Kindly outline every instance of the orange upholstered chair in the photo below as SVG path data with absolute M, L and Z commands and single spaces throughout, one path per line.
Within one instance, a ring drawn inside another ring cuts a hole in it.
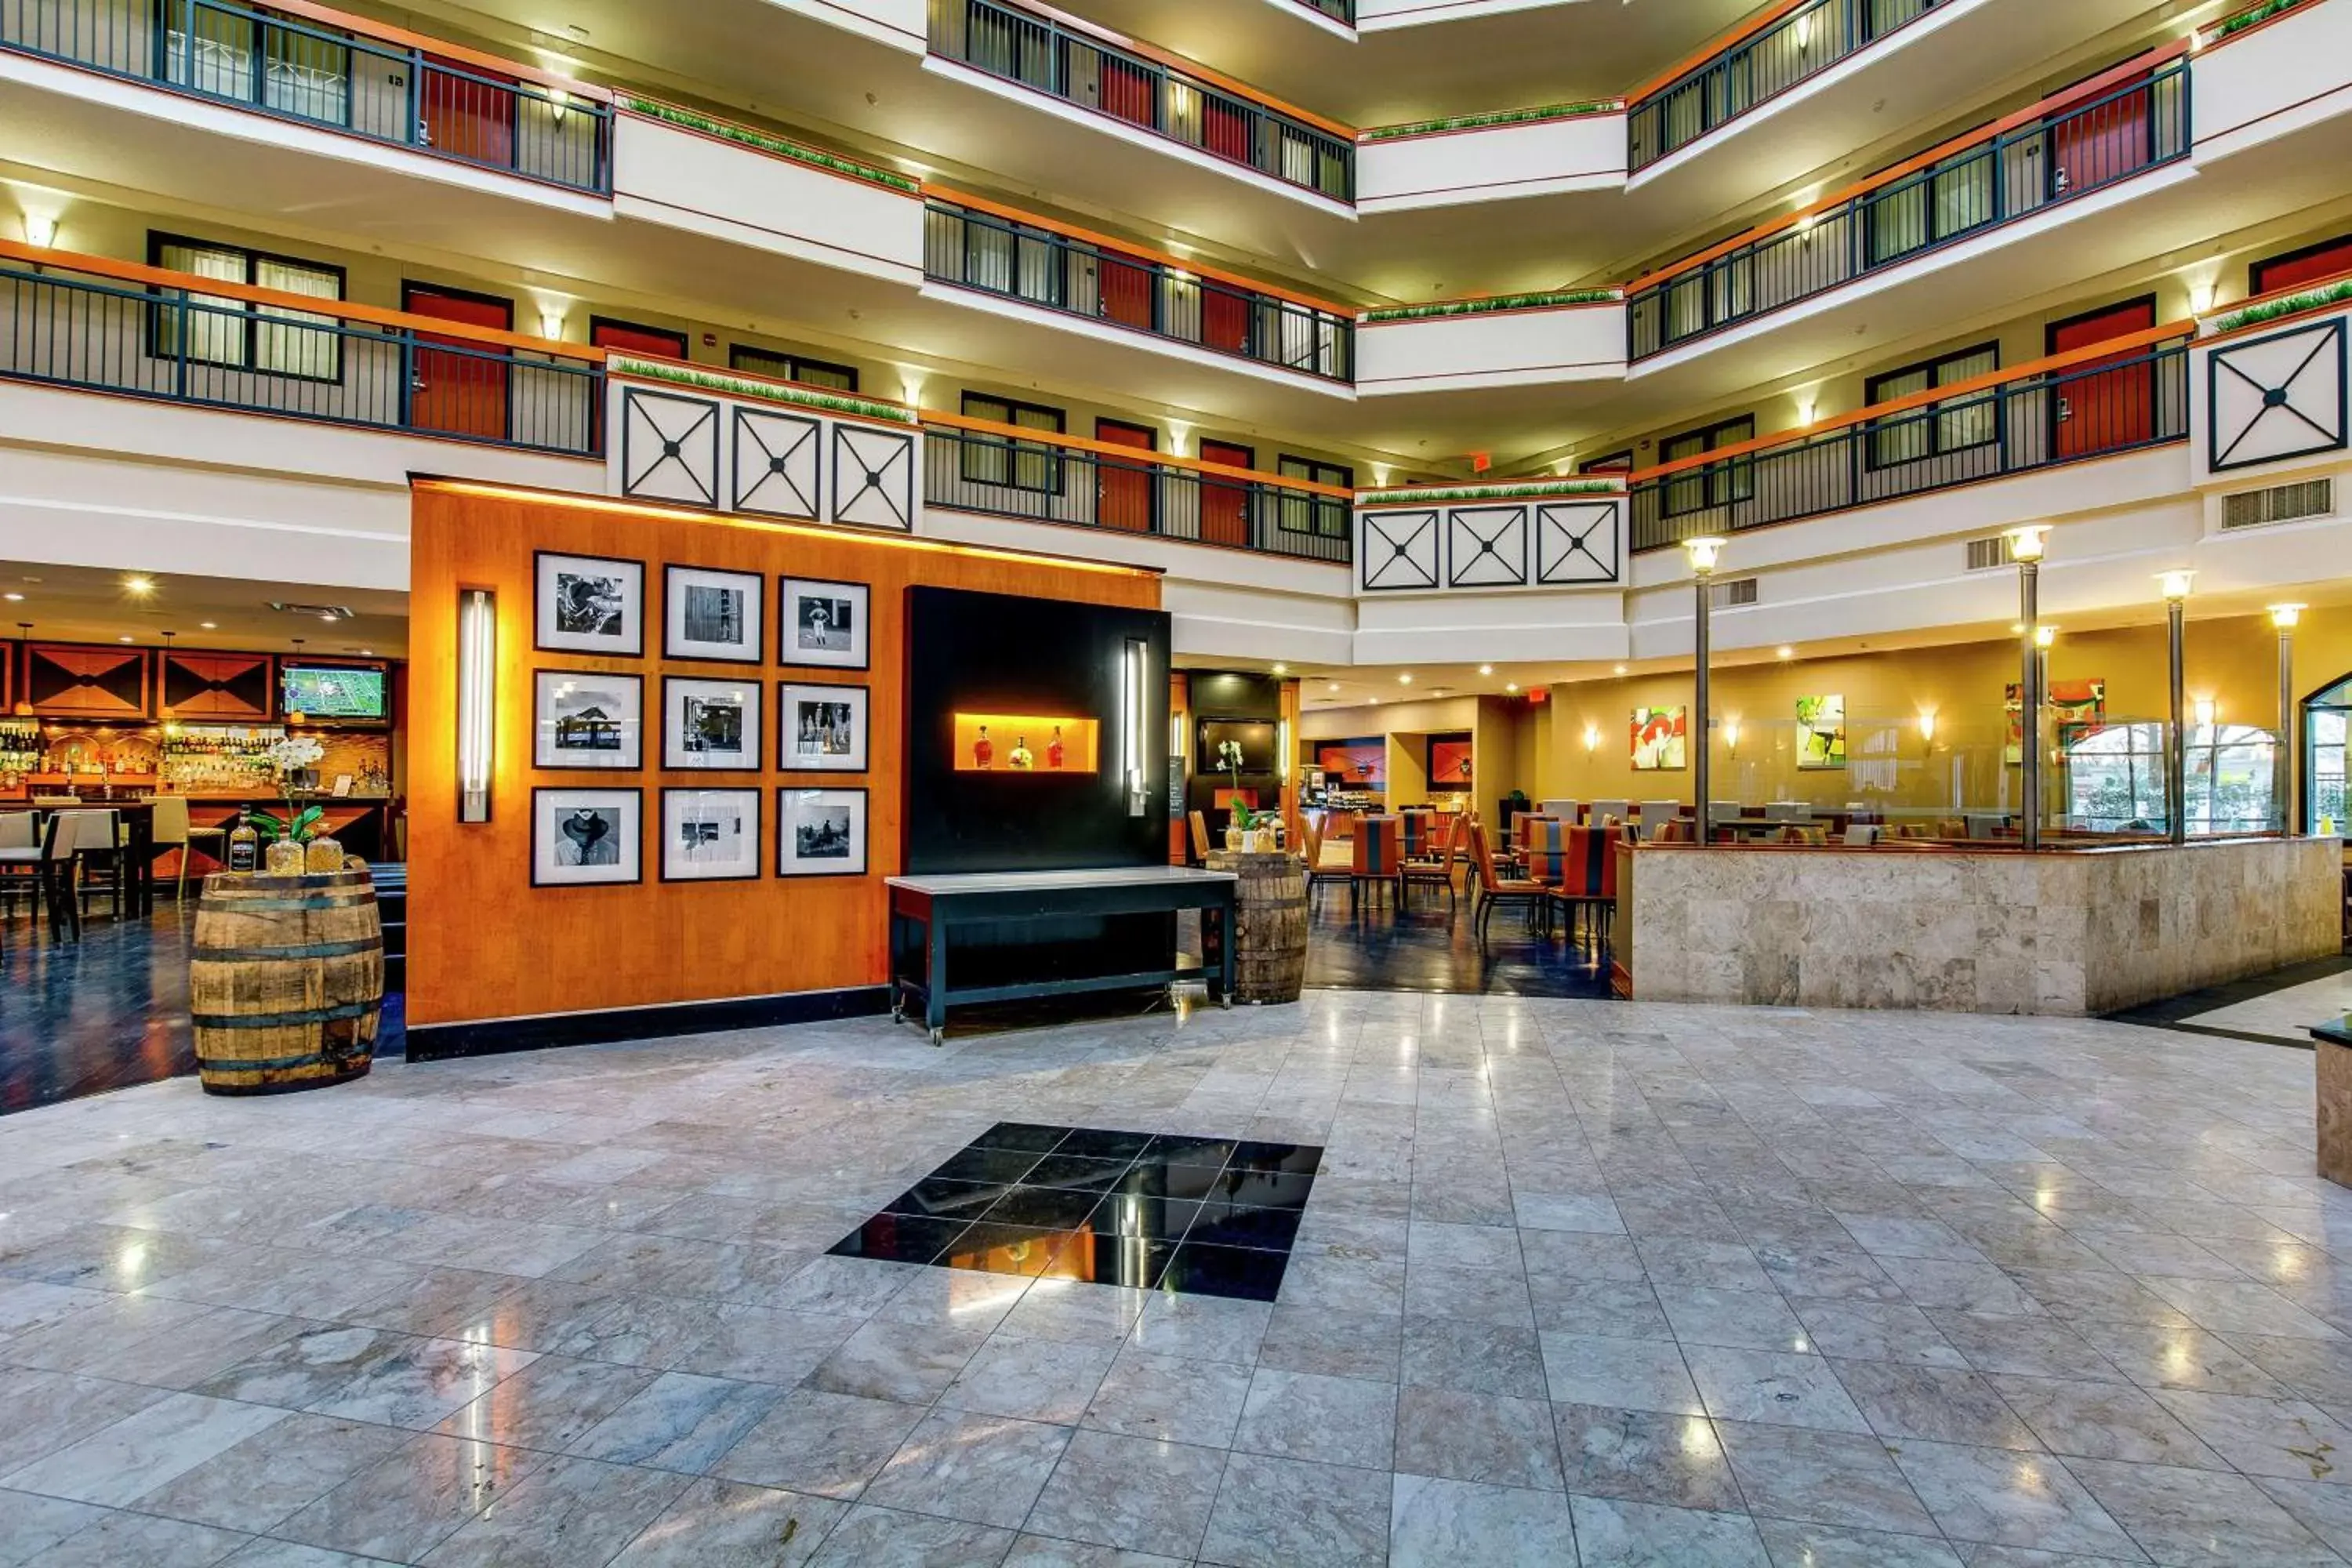
M 1371 816 L 1362 818 L 1354 841 L 1349 904 L 1353 910 L 1359 892 L 1367 886 L 1393 888 L 1402 864 L 1402 824 L 1395 816 Z
M 1543 911 L 1549 890 L 1542 884 L 1528 879 L 1507 879 L 1498 875 L 1482 825 L 1473 821 L 1468 829 L 1471 861 L 1477 876 L 1481 896 L 1475 921 L 1475 932 L 1482 952 L 1486 943 L 1488 925 L 1498 907 L 1515 905 L 1531 917 Z
M 1411 889 L 1416 886 L 1444 889 L 1451 910 L 1455 901 L 1454 870 L 1465 815 L 1460 813 L 1429 814 L 1434 822 L 1427 826 L 1431 837 L 1416 854 L 1411 838 L 1414 814 L 1407 814 L 1407 836 L 1403 859 L 1399 871 L 1400 910 L 1404 907 Z

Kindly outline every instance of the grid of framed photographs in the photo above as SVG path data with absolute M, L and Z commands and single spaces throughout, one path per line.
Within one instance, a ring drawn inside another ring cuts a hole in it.
M 537 787 L 531 790 L 533 887 L 623 885 L 644 882 L 648 856 L 661 881 L 740 881 L 763 877 L 763 797 L 756 774 L 863 774 L 870 769 L 870 687 L 817 679 L 778 679 L 772 720 L 764 700 L 771 681 L 757 672 L 696 674 L 551 667 L 532 671 L 532 764 L 536 769 L 751 775 L 740 782 L 664 783 L 653 792 L 653 817 L 643 787 Z M 679 563 L 661 565 L 659 608 L 648 605 L 649 565 L 643 561 L 541 552 L 535 555 L 534 647 L 542 652 L 630 660 L 646 657 L 648 619 L 659 619 L 658 657 L 666 662 L 755 666 L 766 662 L 766 626 L 777 627 L 775 663 L 794 669 L 862 671 L 871 668 L 871 590 L 866 584 L 779 576 L 772 621 L 761 574 Z M 781 878 L 859 876 L 868 871 L 867 789 L 805 780 L 775 785 L 774 874 Z M 658 689 L 658 708 L 646 713 L 648 684 Z M 765 726 L 773 723 L 772 762 Z

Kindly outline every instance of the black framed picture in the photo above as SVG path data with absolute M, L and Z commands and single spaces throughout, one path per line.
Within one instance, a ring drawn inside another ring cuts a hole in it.
M 869 689 L 863 686 L 778 683 L 778 768 L 790 772 L 819 771 L 864 772 L 868 769 Z
M 674 564 L 664 567 L 665 607 L 664 656 L 670 658 L 750 663 L 761 663 L 764 580 L 760 574 Z
M 710 771 L 758 771 L 761 765 L 761 710 L 764 686 L 756 677 L 735 680 L 677 677 L 663 678 L 663 767 Z
M 581 652 L 635 658 L 644 655 L 644 563 L 640 561 L 535 552 L 535 647 L 543 650 Z
M 780 664 L 863 670 L 870 667 L 870 594 L 867 584 L 784 577 L 781 579 Z
M 539 787 L 532 790 L 533 847 L 531 885 L 538 888 L 635 884 L 642 880 L 642 788 L 562 788 Z
M 642 767 L 641 677 L 591 669 L 534 669 L 533 763 L 541 769 L 635 770 Z
M 783 877 L 858 876 L 867 870 L 867 791 L 863 788 L 786 788 L 779 789 L 778 875 Z
M 661 791 L 662 844 L 659 877 L 666 881 L 758 879 L 761 875 L 760 819 L 761 792 L 756 788 L 706 789 L 692 787 L 666 787 Z

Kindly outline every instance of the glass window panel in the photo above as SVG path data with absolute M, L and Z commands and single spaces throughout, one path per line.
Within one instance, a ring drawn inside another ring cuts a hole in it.
M 254 363 L 257 369 L 319 379 L 340 378 L 340 337 L 333 330 L 335 317 L 261 305 L 254 311 L 261 320 L 255 328 Z M 257 258 L 255 263 L 255 280 L 260 287 L 331 300 L 341 298 L 341 277 L 334 271 L 273 258 Z
M 190 293 L 188 310 L 162 311 L 157 332 L 158 353 L 168 357 L 182 354 L 181 322 L 185 321 L 185 357 L 214 363 L 241 364 L 245 362 L 247 323 L 243 301 L 226 297 Z M 222 281 L 247 282 L 248 258 L 240 250 L 171 242 L 157 249 L 159 267 Z

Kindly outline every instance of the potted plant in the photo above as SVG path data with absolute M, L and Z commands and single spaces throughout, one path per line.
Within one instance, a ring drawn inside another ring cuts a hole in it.
M 1255 853 L 1260 849 L 1260 836 L 1270 818 L 1269 814 L 1257 812 L 1241 797 L 1240 775 L 1244 761 L 1243 750 L 1238 741 L 1227 740 L 1220 742 L 1216 761 L 1219 767 L 1227 773 L 1231 783 L 1231 815 L 1225 836 L 1227 851 L 1238 853 Z
M 266 843 L 263 868 L 271 876 L 301 876 L 310 858 L 310 841 L 316 840 L 316 847 L 332 850 L 333 865 L 316 868 L 322 869 L 341 868 L 341 847 L 320 834 L 319 826 L 326 812 L 317 805 L 297 809 L 296 799 L 304 773 L 325 755 L 322 744 L 313 738 L 288 736 L 271 745 L 266 758 L 287 804 L 284 820 L 266 812 L 247 812 L 244 817 Z

